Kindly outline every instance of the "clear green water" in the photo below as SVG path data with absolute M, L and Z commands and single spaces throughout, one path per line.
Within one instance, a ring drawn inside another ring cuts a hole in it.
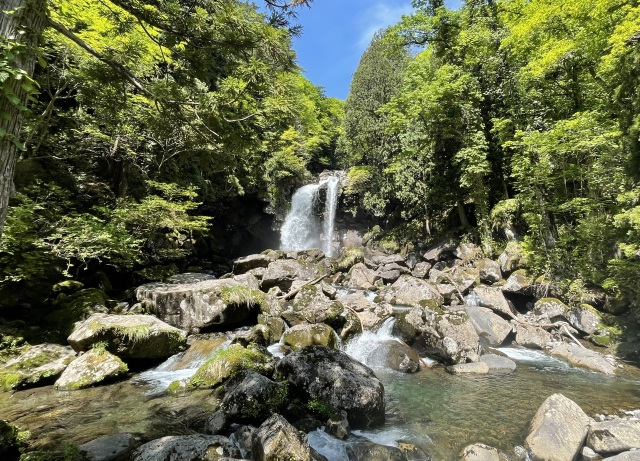
M 574 400 L 591 416 L 600 413 L 615 413 L 621 410 L 640 409 L 640 372 L 630 366 L 618 377 L 610 377 L 569 367 L 562 362 L 531 351 L 520 353 L 517 370 L 512 374 L 481 376 L 451 376 L 441 368 L 422 370 L 418 373 L 409 375 L 377 369 L 376 373 L 385 385 L 387 404 L 387 421 L 383 429 L 362 433 L 380 443 L 392 444 L 401 439 L 421 445 L 436 461 L 458 460 L 461 449 L 471 443 L 482 442 L 512 453 L 514 446 L 523 444 L 532 418 L 540 404 L 551 394 L 559 392 Z M 200 427 L 217 405 L 216 397 L 209 391 L 193 393 L 185 397 L 174 397 L 158 393 L 158 382 L 147 384 L 130 382 L 72 392 L 57 391 L 50 387 L 0 394 L 0 417 L 31 431 L 34 441 L 33 448 L 61 449 L 67 443 L 81 444 L 103 435 L 125 432 L 141 433 L 140 442 L 166 435 L 191 433 L 194 427 Z M 333 461 L 342 461 L 340 450 L 330 447 L 325 450 Z M 163 372 L 161 385 L 166 386 L 174 377 Z M 370 347 L 373 342 L 370 337 L 366 342 Z M 175 371 L 178 378 L 184 371 Z

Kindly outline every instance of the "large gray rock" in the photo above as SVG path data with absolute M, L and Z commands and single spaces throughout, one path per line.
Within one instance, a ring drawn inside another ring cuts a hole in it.
M 414 277 L 424 279 L 428 277 L 431 266 L 432 265 L 427 262 L 418 262 L 414 267 L 411 273 Z
M 593 422 L 589 428 L 587 440 L 587 445 L 595 451 L 603 455 L 613 454 L 634 449 L 640 449 L 640 420 L 636 420 L 616 419 L 616 420 L 597 422 Z
M 508 461 L 509 459 L 505 454 L 497 449 L 481 443 L 478 443 L 469 445 L 462 450 L 460 457 L 460 461 Z
M 431 247 L 427 251 L 423 256 L 425 260 L 432 263 L 437 262 L 443 259 L 452 255 L 456 248 L 456 244 L 451 241 L 443 241 Z
M 253 434 L 252 457 L 253 461 L 300 461 L 323 460 L 327 460 L 310 447 L 307 438 L 305 434 L 296 430 L 288 421 L 281 416 L 277 414 L 271 417 L 262 424 Z
M 534 281 L 525 270 L 519 269 L 512 273 L 508 278 L 506 282 L 502 287 L 502 291 L 510 293 L 525 294 L 532 294 L 534 290 Z
M 565 359 L 570 363 L 577 366 L 609 375 L 615 375 L 616 366 L 608 360 L 603 355 L 589 349 L 584 348 L 572 343 L 557 343 L 551 348 L 550 353 L 555 356 Z
M 391 291 L 395 299 L 395 304 L 410 306 L 418 306 L 421 302 L 432 301 L 438 304 L 443 304 L 443 298 L 435 287 L 427 281 L 413 277 L 409 275 L 402 275 L 391 287 Z
M 120 315 L 94 314 L 86 320 L 76 325 L 74 332 L 68 337 L 68 342 L 75 351 L 85 351 L 98 343 L 104 343 L 108 351 L 120 357 L 135 359 L 156 359 L 167 358 L 183 350 L 186 346 L 186 333 L 178 328 L 173 327 L 150 315 Z
M 392 339 L 381 342 L 376 348 L 372 350 L 366 362 L 374 367 L 380 366 L 406 373 L 412 373 L 420 370 L 421 362 L 420 356 L 411 348 L 407 345 L 396 340 Z
M 330 326 L 322 323 L 316 324 L 301 324 L 295 325 L 285 332 L 283 336 L 283 342 L 293 350 L 299 350 L 305 347 L 314 345 L 335 348 L 339 346 L 340 340 L 337 334 Z
M 111 381 L 125 375 L 128 371 L 128 367 L 122 360 L 103 349 L 98 348 L 94 348 L 75 359 L 65 370 L 57 381 L 55 382 L 54 387 L 61 390 L 74 390 L 86 388 L 100 383 L 104 381 Z
M 131 461 L 201 461 L 204 459 L 217 459 L 212 456 L 223 456 L 231 458 L 240 458 L 240 452 L 226 437 L 210 435 L 196 434 L 198 435 L 174 436 L 169 436 L 154 440 L 141 446 L 132 454 Z
M 490 259 L 483 259 L 476 262 L 476 266 L 479 270 L 479 277 L 482 282 L 492 284 L 497 282 L 502 279 L 502 275 L 500 265 L 499 263 Z
M 477 332 L 480 337 L 485 339 L 489 345 L 496 346 L 501 345 L 512 331 L 510 323 L 501 317 L 493 313 L 490 309 L 477 306 L 465 306 L 464 309 Z
M 480 347 L 478 334 L 466 313 L 460 311 L 454 312 L 442 310 L 434 310 L 424 307 L 415 307 L 398 315 L 393 331 L 422 355 L 433 357 L 448 364 L 464 363 L 469 361 L 474 362 L 478 360 L 479 356 L 478 351 Z
M 511 323 L 516 333 L 515 342 L 521 346 L 536 349 L 546 349 L 553 340 L 553 336 L 543 328 L 528 324 L 512 321 Z
M 266 291 L 275 286 L 279 287 L 282 291 L 288 291 L 295 280 L 304 281 L 310 281 L 315 279 L 327 271 L 323 266 L 302 260 L 295 260 L 287 259 L 285 260 L 278 260 L 270 263 L 263 275 L 261 288 Z
M 7 391 L 36 386 L 50 384 L 61 375 L 66 368 L 75 358 L 75 352 L 69 347 L 53 344 L 42 344 L 26 347 L 21 354 L 0 365 L 0 391 Z
M 259 425 L 271 415 L 281 410 L 288 402 L 288 392 L 286 384 L 275 382 L 264 376 L 252 371 L 248 371 L 241 374 L 234 382 L 225 386 L 225 394 L 220 406 L 228 420 L 238 423 Z
M 137 298 L 144 307 L 163 321 L 175 327 L 188 331 L 196 331 L 203 328 L 215 325 L 232 325 L 246 320 L 266 303 L 266 295 L 257 289 L 258 283 L 254 276 L 242 275 L 239 280 L 231 279 L 207 280 L 194 283 L 180 284 L 153 283 L 140 286 L 136 291 Z
M 357 289 L 370 290 L 375 288 L 374 283 L 379 277 L 376 271 L 370 269 L 363 263 L 357 263 L 350 270 L 347 285 L 349 287 Z
M 274 259 L 272 256 L 265 254 L 256 254 L 236 259 L 233 264 L 233 274 L 242 274 L 251 270 L 259 268 L 267 268 L 270 263 L 274 261 Z
M 135 438 L 134 434 L 128 433 L 120 433 L 118 434 L 104 436 L 78 446 L 79 452 L 84 454 L 88 457 L 90 461 L 112 461 L 123 455 L 135 446 Z
M 582 304 L 571 309 L 568 314 L 568 321 L 573 327 L 587 334 L 592 334 L 596 332 L 601 325 L 602 319 L 602 315 L 593 307 L 587 304 Z
M 568 319 L 569 309 L 563 302 L 555 298 L 543 298 L 536 301 L 533 310 L 536 315 L 545 316 L 551 320 L 559 318 L 566 320 Z
M 477 286 L 473 291 L 478 301 L 479 306 L 488 308 L 502 315 L 514 319 L 515 315 L 509 303 L 506 299 L 500 288 L 495 287 Z
M 572 461 L 576 459 L 585 440 L 588 430 L 589 418 L 576 403 L 560 394 L 554 394 L 546 399 L 538 410 L 532 421 L 530 432 L 525 441 L 525 446 L 528 450 L 532 461 Z
M 515 371 L 516 367 L 516 363 L 514 361 L 507 357 L 494 354 L 485 354 L 480 357 L 480 362 L 486 363 L 489 367 L 489 372 L 504 372 L 506 373 Z
M 349 422 L 353 428 L 371 427 L 384 421 L 384 413 L 385 407 L 383 387 L 371 369 L 353 359 L 343 352 L 318 346 L 312 346 L 290 354 L 281 360 L 276 368 L 276 374 L 278 378 L 287 380 L 299 395 L 308 400 L 316 400 L 339 411 L 343 410 L 347 412 Z
M 356 293 L 337 297 L 337 300 L 346 307 L 351 309 L 356 312 L 361 322 L 364 329 L 371 330 L 375 329 L 382 325 L 386 319 L 390 318 L 393 314 L 393 310 L 392 306 L 386 303 L 375 303 L 368 300 L 364 294 L 360 293 Z

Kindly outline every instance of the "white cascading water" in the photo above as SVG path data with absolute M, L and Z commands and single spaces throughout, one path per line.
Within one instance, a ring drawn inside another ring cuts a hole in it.
M 336 176 L 332 176 L 326 180 L 327 188 L 325 203 L 325 212 L 323 229 L 324 237 L 324 246 L 323 250 L 326 256 L 330 257 L 334 256 L 333 239 L 335 228 L 335 220 L 337 209 L 339 190 L 339 185 L 340 179 Z
M 333 256 L 333 237 L 335 230 L 335 221 L 339 191 L 339 177 L 333 176 L 316 184 L 306 185 L 297 190 L 292 197 L 291 209 L 287 215 L 281 229 L 281 250 L 303 250 L 313 248 L 321 248 L 327 256 Z M 314 215 L 314 206 L 318 197 L 318 191 L 326 187 L 326 197 L 324 207 L 324 216 L 322 226 L 320 226 L 318 218 Z

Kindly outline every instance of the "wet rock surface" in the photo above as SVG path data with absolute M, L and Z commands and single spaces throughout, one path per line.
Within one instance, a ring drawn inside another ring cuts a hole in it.
M 241 456 L 239 450 L 226 437 L 197 434 L 196 435 L 176 436 L 168 436 L 147 443 L 135 450 L 131 457 L 131 461 L 193 461 L 207 459 L 217 459 L 208 457 L 216 455 L 231 458 L 238 458 Z
M 128 372 L 128 367 L 122 360 L 103 349 L 98 348 L 94 348 L 72 361 L 55 383 L 55 388 L 63 390 L 75 390 L 84 388 L 99 384 L 105 381 L 109 382 L 121 377 Z

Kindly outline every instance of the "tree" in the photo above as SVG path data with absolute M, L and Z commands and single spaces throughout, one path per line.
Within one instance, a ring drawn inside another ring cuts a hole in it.
M 23 115 L 31 95 L 36 89 L 32 77 L 37 59 L 36 51 L 40 35 L 46 23 L 46 0 L 5 0 L 0 13 L 0 84 L 2 88 L 0 95 L 0 239 L 2 235 L 10 196 L 13 190 L 13 179 L 16 162 L 22 145 L 20 139 Z

